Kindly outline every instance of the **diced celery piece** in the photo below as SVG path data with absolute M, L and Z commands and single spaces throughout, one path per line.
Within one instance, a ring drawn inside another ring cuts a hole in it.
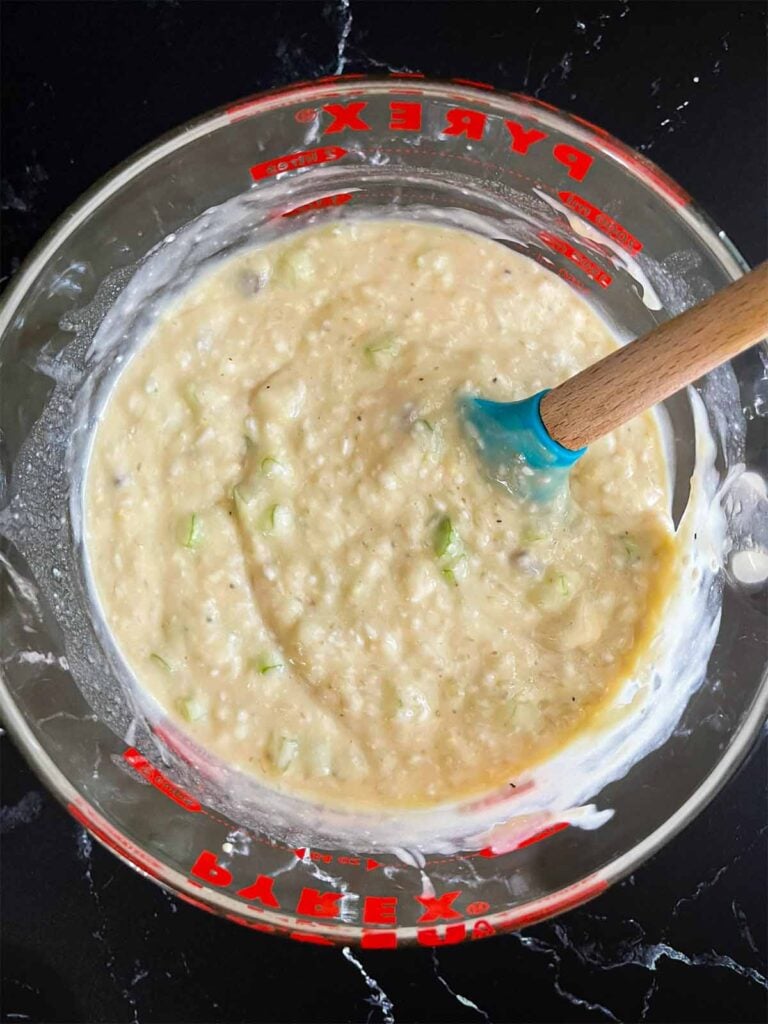
M 150 659 L 161 668 L 170 674 L 173 670 L 171 664 L 158 653 L 152 652 L 150 655 Z
M 190 383 L 184 388 L 183 395 L 186 403 L 194 416 L 199 417 L 202 413 L 204 409 L 204 403 L 200 392 L 194 383 Z
M 543 579 L 529 591 L 529 599 L 533 605 L 538 607 L 545 611 L 556 612 L 567 604 L 573 595 L 574 588 L 572 576 L 558 569 L 550 568 L 545 574 Z
M 434 529 L 432 541 L 434 552 L 438 559 L 441 575 L 451 586 L 458 586 L 459 580 L 465 578 L 468 572 L 468 562 L 459 536 L 455 529 L 449 516 L 444 515 L 439 520 Z
M 433 535 L 433 546 L 435 554 L 441 559 L 455 559 L 464 554 L 460 538 L 452 523 L 451 518 L 447 515 L 441 517 L 436 526 Z
M 631 537 L 628 535 L 624 535 L 621 540 L 628 564 L 633 564 L 640 560 L 641 556 L 641 549 L 637 542 Z
M 441 574 L 446 581 L 453 586 L 458 586 L 461 579 L 465 579 L 468 574 L 468 561 L 465 555 L 461 554 L 441 568 Z
M 393 334 L 387 333 L 372 339 L 369 343 L 364 346 L 364 354 L 370 365 L 376 368 L 382 368 L 388 366 L 398 354 L 400 347 Z
M 295 737 L 273 733 L 269 742 L 268 757 L 277 771 L 282 774 L 286 772 L 296 758 L 299 752 L 299 743 Z
M 184 529 L 183 546 L 190 549 L 196 549 L 202 541 L 203 535 L 202 523 L 196 514 L 192 513 L 188 520 L 186 521 Z
M 284 665 L 279 656 L 273 652 L 262 652 L 254 661 L 254 666 L 259 673 L 263 675 L 273 671 L 279 671 L 283 669 Z
M 279 533 L 284 532 L 291 524 L 292 520 L 292 516 L 290 508 L 284 505 L 278 504 L 273 504 L 264 511 L 261 517 L 259 525 L 262 532 L 266 534 Z
M 257 419 L 254 416 L 250 415 L 245 417 L 243 424 L 243 433 L 249 447 L 253 447 L 257 444 L 259 435 L 259 427 Z
M 190 696 L 180 699 L 177 703 L 180 712 L 187 721 L 194 722 L 207 717 L 207 708 L 206 704 L 201 698 L 194 696 Z
M 310 281 L 314 274 L 314 267 L 312 258 L 305 248 L 293 248 L 284 253 L 277 262 L 273 279 L 277 284 L 294 285 Z
M 442 516 L 434 530 L 433 541 L 433 545 L 435 553 L 438 557 L 442 557 L 449 553 L 450 547 L 456 543 L 456 535 L 451 520 L 449 516 Z
M 530 544 L 545 539 L 545 532 L 539 527 L 538 528 L 530 524 L 523 529 L 521 536 L 521 541 L 525 544 Z
M 424 418 L 421 418 L 414 421 L 411 427 L 411 432 L 421 450 L 426 453 L 436 456 L 441 452 L 443 445 L 441 434 L 436 424 Z
M 284 475 L 286 468 L 281 462 L 273 457 L 268 456 L 261 460 L 261 472 L 268 477 Z
M 250 526 L 251 524 L 253 509 L 241 486 L 233 486 L 232 495 L 236 513 L 243 526 Z

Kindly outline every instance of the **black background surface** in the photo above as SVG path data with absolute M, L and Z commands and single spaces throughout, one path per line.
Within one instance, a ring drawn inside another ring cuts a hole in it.
M 7 1021 L 149 1022 L 504 1021 L 587 1021 L 752 1022 L 766 1019 L 766 741 L 734 780 L 686 830 L 633 876 L 586 907 L 517 935 L 437 951 L 344 952 L 306 947 L 258 935 L 200 913 L 142 880 L 96 844 L 45 794 L 6 736 L 2 737 L 2 1020 Z M 438 3 L 404 2 L 268 3 L 46 3 L 5 1 L 2 8 L 2 283 L 6 282 L 43 232 L 96 179 L 159 134 L 212 107 L 276 84 L 342 71 L 419 70 L 438 77 L 459 76 L 533 94 L 600 124 L 659 163 L 699 201 L 752 264 L 766 257 L 766 9 L 763 3 Z

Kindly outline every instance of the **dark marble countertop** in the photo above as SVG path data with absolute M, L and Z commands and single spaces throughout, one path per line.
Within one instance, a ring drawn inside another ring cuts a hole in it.
M 249 932 L 179 903 L 125 867 L 97 844 L 47 795 L 5 735 L 2 739 L 2 985 L 0 1003 L 3 1021 L 104 1022 L 547 1021 L 751 1022 L 767 1019 L 766 976 L 766 739 L 727 786 L 690 826 L 635 874 L 585 907 L 520 933 L 453 948 L 375 953 L 301 946 Z M 418 70 L 437 77 L 459 76 L 534 95 L 600 124 L 659 163 L 696 198 L 753 264 L 766 256 L 766 6 L 762 3 L 657 3 L 399 2 L 41 3 L 3 3 L 2 280 L 4 284 L 45 229 L 92 182 L 157 135 L 216 105 L 276 84 L 343 71 Z

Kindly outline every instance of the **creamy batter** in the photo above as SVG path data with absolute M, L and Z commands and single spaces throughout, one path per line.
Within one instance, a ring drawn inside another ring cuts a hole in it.
M 593 447 L 573 469 L 567 510 L 545 515 L 488 481 L 456 418 L 455 397 L 466 390 L 510 401 L 554 385 L 615 348 L 613 335 L 583 301 L 554 275 L 501 245 L 457 229 L 394 221 L 360 221 L 302 233 L 225 260 L 167 308 L 116 384 L 97 431 L 87 480 L 87 540 L 90 564 L 107 623 L 136 678 L 200 744 L 278 789 L 342 807 L 424 806 L 502 785 L 587 727 L 592 715 L 634 668 L 655 634 L 676 563 L 664 461 L 655 420 L 646 413 Z

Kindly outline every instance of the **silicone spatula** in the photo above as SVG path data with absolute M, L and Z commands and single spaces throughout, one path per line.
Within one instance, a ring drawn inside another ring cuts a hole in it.
M 586 452 L 588 445 L 768 336 L 768 261 L 713 296 L 612 353 L 556 387 L 516 402 L 497 402 L 474 396 L 462 396 L 459 407 L 466 427 L 491 475 L 519 497 L 544 503 L 559 493 L 572 465 Z

